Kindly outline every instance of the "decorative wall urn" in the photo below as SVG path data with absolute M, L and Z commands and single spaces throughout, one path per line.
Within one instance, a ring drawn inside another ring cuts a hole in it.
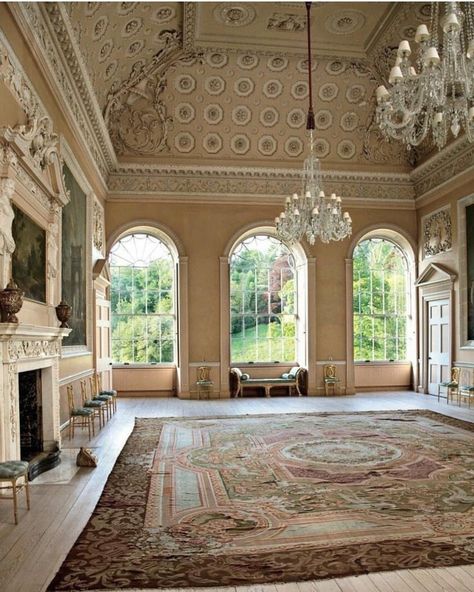
M 16 284 L 12 278 L 6 287 L 6 288 L 0 291 L 0 300 L 1 322 L 14 323 L 18 323 L 18 319 L 15 313 L 19 312 L 23 304 L 23 292 Z
M 72 313 L 72 307 L 62 300 L 55 308 L 56 312 L 56 316 L 61 323 L 60 328 L 69 328 L 69 325 L 67 323 Z

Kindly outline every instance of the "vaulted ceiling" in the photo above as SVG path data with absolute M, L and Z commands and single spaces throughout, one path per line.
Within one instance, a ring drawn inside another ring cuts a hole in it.
M 184 2 L 72 2 L 43 4 L 51 20 L 59 12 L 64 20 L 73 50 L 65 58 L 76 57 L 84 82 L 106 126 L 115 152 L 120 162 L 216 164 L 259 166 L 291 167 L 299 165 L 306 148 L 305 118 L 308 93 L 306 54 L 306 12 L 303 2 Z M 373 91 L 387 73 L 399 39 L 413 38 L 417 25 L 429 19 L 429 5 L 420 3 L 316 2 L 312 6 L 313 78 L 317 135 L 315 150 L 322 161 L 343 169 L 374 169 L 407 170 L 407 152 L 402 146 L 383 141 L 374 122 L 375 104 Z M 65 45 L 58 33 L 58 45 Z

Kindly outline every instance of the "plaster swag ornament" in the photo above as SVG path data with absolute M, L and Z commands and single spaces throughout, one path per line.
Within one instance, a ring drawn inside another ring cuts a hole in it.
M 93 210 L 93 243 L 96 249 L 103 254 L 103 251 L 105 240 L 104 211 L 100 204 L 94 199 Z
M 29 143 L 29 151 L 36 165 L 43 170 L 52 163 L 54 158 L 59 158 L 57 146 L 58 144 L 58 135 L 53 132 L 53 125 L 52 120 L 47 116 L 39 118 L 35 117 L 29 118 L 27 125 L 17 126 L 14 130 L 19 132 L 22 139 Z

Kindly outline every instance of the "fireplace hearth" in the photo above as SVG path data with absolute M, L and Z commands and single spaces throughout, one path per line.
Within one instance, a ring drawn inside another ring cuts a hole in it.
M 20 444 L 20 453 L 21 459 L 29 462 L 29 480 L 33 479 L 43 472 L 57 466 L 60 462 L 60 449 L 45 452 L 43 444 L 43 420 L 42 397 L 41 370 L 36 369 L 18 373 Z

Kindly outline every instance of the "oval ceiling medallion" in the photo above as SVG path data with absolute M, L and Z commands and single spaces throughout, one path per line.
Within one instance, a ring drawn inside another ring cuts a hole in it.
M 286 57 L 280 56 L 274 56 L 268 60 L 267 65 L 270 70 L 275 72 L 279 72 L 285 69 L 288 65 L 288 60 Z
M 359 119 L 356 113 L 352 112 L 346 112 L 341 116 L 340 124 L 341 128 L 345 131 L 354 131 L 358 125 Z
M 289 137 L 285 143 L 285 151 L 289 156 L 296 157 L 300 155 L 303 151 L 303 143 L 301 139 L 297 137 Z
M 347 160 L 352 158 L 355 154 L 356 150 L 354 143 L 352 141 L 345 139 L 340 142 L 337 147 L 337 154 L 342 158 Z
M 333 118 L 332 114 L 329 110 L 320 110 L 316 113 L 315 118 L 315 124 L 317 129 L 324 130 L 329 128 L 332 124 Z
M 338 10 L 336 7 L 336 13 L 327 18 L 325 22 L 325 27 L 328 32 L 338 35 L 344 35 L 353 33 L 361 29 L 365 23 L 365 16 L 361 12 L 354 10 Z
M 203 140 L 203 146 L 208 153 L 214 154 L 220 151 L 222 148 L 223 143 L 220 135 L 216 133 L 208 133 Z
M 338 86 L 334 83 L 325 83 L 320 87 L 318 95 L 323 101 L 328 102 L 333 100 L 337 97 L 339 90 Z
M 240 155 L 246 154 L 250 148 L 250 141 L 248 137 L 244 134 L 238 134 L 233 136 L 231 140 L 231 148 L 234 153 Z
M 195 116 L 195 110 L 193 106 L 189 103 L 181 103 L 176 106 L 175 111 L 175 119 L 180 123 L 189 123 L 194 120 Z
M 259 63 L 259 59 L 256 55 L 252 54 L 246 54 L 237 56 L 237 63 L 239 67 L 246 70 L 250 70 L 255 68 Z
M 317 156 L 318 158 L 322 158 L 328 155 L 330 151 L 330 147 L 329 143 L 326 139 L 322 138 L 317 138 L 314 143 L 313 146 L 314 152 Z
M 226 84 L 224 79 L 219 76 L 213 76 L 206 79 L 204 85 L 206 91 L 211 95 L 216 96 L 221 94 L 224 92 Z
M 231 3 L 221 3 L 213 10 L 214 17 L 217 21 L 227 26 L 236 27 L 249 25 L 255 19 L 256 13 L 255 9 L 248 3 L 243 4 Z
M 294 108 L 288 113 L 287 117 L 287 121 L 288 125 L 292 128 L 300 128 L 305 122 L 305 114 L 303 110 L 298 108 Z
M 269 80 L 265 83 L 263 87 L 263 91 L 264 95 L 268 98 L 276 98 L 282 93 L 283 87 L 281 81 L 273 79 L 274 80 Z
M 188 94 L 192 92 L 195 88 L 196 84 L 196 80 L 190 74 L 184 74 L 177 77 L 175 81 L 174 85 L 177 91 L 181 93 Z
M 177 134 L 175 138 L 175 146 L 179 152 L 187 153 L 194 149 L 195 144 L 195 140 L 193 136 L 188 132 L 182 132 Z
M 266 156 L 270 156 L 274 154 L 277 148 L 277 142 L 275 138 L 270 135 L 266 135 L 268 136 L 263 136 L 259 139 L 258 144 L 258 149 L 260 153 Z
M 279 114 L 277 110 L 273 107 L 267 107 L 261 111 L 260 116 L 260 122 L 266 127 L 271 127 L 277 124 L 279 119 Z
M 348 102 L 353 103 L 360 103 L 364 99 L 366 91 L 365 87 L 362 85 L 356 84 L 347 89 L 346 94 L 346 98 Z
M 164 23 L 168 22 L 173 19 L 176 14 L 174 8 L 168 6 L 164 6 L 155 11 L 152 19 L 159 23 Z
M 308 95 L 309 91 L 308 87 L 308 83 L 304 81 L 298 81 L 292 86 L 291 90 L 291 94 L 294 98 L 298 100 L 305 99 Z
M 234 108 L 232 112 L 232 120 L 234 124 L 239 125 L 245 125 L 249 123 L 251 119 L 252 113 L 248 106 L 243 105 L 239 105 Z
M 228 61 L 228 57 L 226 54 L 217 52 L 212 52 L 207 54 L 206 55 L 206 62 L 212 67 L 217 68 L 221 68 L 226 65 Z
M 234 89 L 237 95 L 243 97 L 249 96 L 254 90 L 255 85 L 253 81 L 249 78 L 241 78 L 236 81 L 234 85 Z
M 221 122 L 223 118 L 223 110 L 221 106 L 217 104 L 210 104 L 205 107 L 204 112 L 204 118 L 209 125 L 215 125 Z

